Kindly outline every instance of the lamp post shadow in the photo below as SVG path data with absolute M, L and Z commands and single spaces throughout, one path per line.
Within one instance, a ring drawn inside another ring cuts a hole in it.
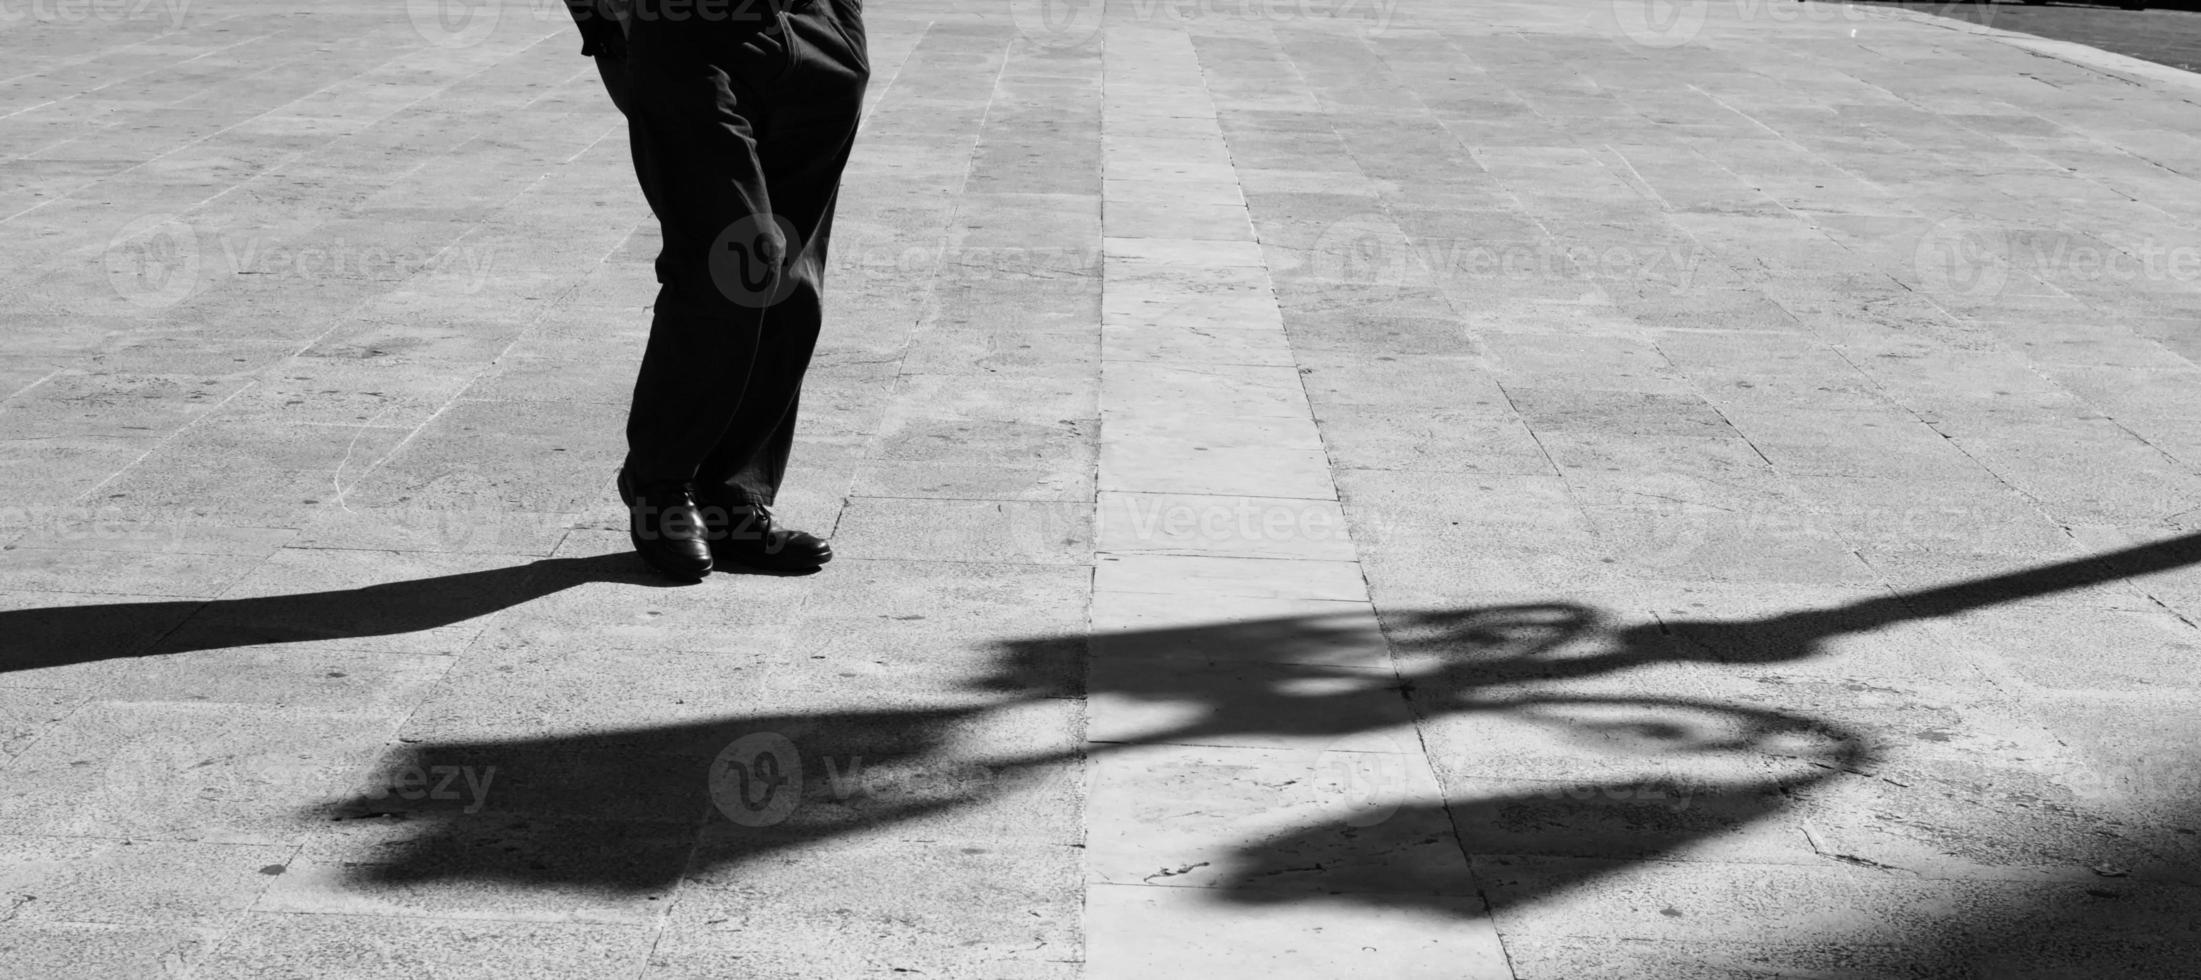
M 1002 641 L 993 673 L 953 703 L 925 707 L 776 713 L 540 737 L 404 744 L 385 754 L 365 788 L 310 807 L 311 817 L 380 827 L 374 860 L 349 862 L 342 878 L 358 889 L 480 881 L 551 890 L 664 891 L 688 874 L 734 869 L 773 854 L 891 825 L 948 826 L 1027 790 L 1043 792 L 1083 760 L 1165 745 L 1240 744 L 1245 739 L 1341 739 L 1399 728 L 1400 714 L 1369 695 L 1370 671 L 1308 661 L 1300 654 L 1344 638 L 1348 626 L 1332 617 L 1298 616 L 1108 634 L 1108 648 L 1136 662 L 1143 651 L 1223 649 L 1257 670 L 1216 683 L 1170 668 L 1094 670 L 1084 690 L 1059 681 L 1062 635 Z M 1882 749 L 1856 730 L 1826 718 L 1686 694 L 1586 693 L 1571 683 L 1659 665 L 1698 664 L 1707 670 L 1813 659 L 1832 638 L 2201 563 L 2201 534 L 2191 536 L 1943 587 L 1758 618 L 1612 627 L 1594 610 L 1571 602 L 1385 612 L 1396 673 L 1379 680 L 1411 704 L 1415 723 L 1530 723 L 1564 737 L 1618 744 L 1665 766 L 1664 774 L 1623 780 L 1575 779 L 1475 798 L 1397 801 L 1391 820 L 1449 828 L 1462 845 L 1444 865 L 1401 867 L 1365 826 L 1325 820 L 1243 844 L 1210 881 L 1210 895 L 1227 902 L 1356 902 L 1459 910 L 1466 894 L 1478 913 L 1524 907 L 1639 863 L 1666 859 L 1789 810 L 1800 793 L 1875 764 Z M 164 652 L 426 630 L 521 604 L 584 581 L 644 579 L 621 557 L 569 559 L 352 590 L 255 599 L 18 611 L 0 614 L 0 632 L 41 637 L 93 626 L 106 617 L 188 609 L 180 626 L 147 648 Z M 1193 706 L 1172 725 L 1112 741 L 972 748 L 971 734 L 1018 706 L 1096 696 Z M 1461 857 L 1506 852 L 1580 858 L 1482 890 Z M 418 793 L 418 773 L 495 772 L 479 798 Z M 1691 760 L 1763 760 L 1759 778 L 1690 775 Z M 8 669 L 99 658 L 99 650 L 79 645 L 6 660 Z M 2026 919 L 1937 924 L 1975 940 Z M 865 775 L 884 773 L 898 789 L 883 795 Z M 1325 886 L 1340 877 L 1366 883 L 1358 892 Z

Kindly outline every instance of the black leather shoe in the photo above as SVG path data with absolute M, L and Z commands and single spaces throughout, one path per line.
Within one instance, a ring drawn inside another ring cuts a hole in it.
M 638 554 L 652 567 L 671 577 L 693 581 L 706 576 L 713 568 L 712 549 L 706 541 L 707 529 L 689 487 L 684 484 L 659 484 L 636 487 L 628 474 L 623 468 L 618 477 L 618 491 L 630 510 L 630 537 Z
M 712 557 L 721 565 L 740 565 L 761 570 L 783 572 L 812 571 L 831 560 L 832 554 L 829 544 L 823 539 L 807 532 L 777 526 L 768 508 L 758 505 L 725 505 L 706 503 L 702 509 L 709 531 L 708 543 Z

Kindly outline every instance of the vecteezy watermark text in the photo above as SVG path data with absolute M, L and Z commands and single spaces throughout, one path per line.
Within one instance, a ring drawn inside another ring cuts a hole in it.
M 1647 47 L 1677 47 L 1694 41 L 1710 23 L 1797 25 L 1801 24 L 1860 24 L 1872 19 L 1892 19 L 1892 15 L 1863 5 L 1840 2 L 1798 2 L 1794 0 L 1608 0 L 1613 25 L 1627 41 Z
M 1390 28 L 1399 0 L 1115 0 L 1113 14 L 1139 25 L 1174 25 L 1208 23 L 1349 25 L 1363 36 L 1379 36 Z M 1094 43 L 1102 28 L 1106 0 L 1009 0 L 1010 17 L 1023 38 L 1046 48 L 1078 48 Z
M 495 766 L 426 765 L 403 765 L 381 771 L 362 787 L 359 798 L 376 801 L 393 798 L 409 801 L 468 801 L 461 811 L 469 814 L 477 812 L 486 804 L 487 794 L 497 771 Z
M 1314 541 L 1347 539 L 1348 531 L 1338 507 L 1311 501 L 1299 505 L 1242 498 L 1232 502 L 1153 499 L 1132 497 L 1120 499 L 1120 515 L 1134 540 L 1153 541 L 1197 539 L 1207 541 Z M 1112 507 L 1109 518 L 1119 516 Z
M 417 35 L 432 45 L 453 48 L 474 46 L 491 37 L 500 23 L 526 21 L 531 28 L 574 23 L 564 0 L 405 0 L 406 15 Z M 674 24 L 753 24 L 773 27 L 786 3 L 775 0 L 594 0 L 586 5 L 601 14 L 631 22 L 658 22 Z
M 2119 289 L 2147 286 L 2201 291 L 2201 239 L 2171 241 L 2146 236 L 2115 243 L 2091 236 L 2057 232 L 2025 231 L 1975 219 L 1951 218 L 1936 222 L 1922 233 L 1913 253 L 1912 271 L 1917 284 L 1935 298 L 1954 301 L 1987 301 L 2005 293 L 2013 284 L 2028 279 L 2059 288 L 2085 291 L 2105 286 Z
M 106 763 L 101 793 L 124 819 L 155 820 L 170 812 L 161 800 L 246 801 L 315 796 L 377 802 L 395 799 L 407 802 L 458 803 L 463 814 L 481 812 L 498 773 L 495 765 L 426 764 L 409 758 L 388 759 L 357 775 L 347 766 L 280 753 L 224 754 L 209 751 L 206 747 L 166 737 L 148 736 L 128 740 Z
M 848 804 L 868 799 L 885 802 L 970 798 L 982 794 L 1001 777 L 993 768 L 970 762 L 944 761 L 922 765 L 899 759 L 890 764 L 873 764 L 860 754 L 817 753 L 806 758 L 791 738 L 774 731 L 746 735 L 728 744 L 711 762 L 707 786 L 714 805 L 734 824 L 746 827 L 768 827 L 787 821 L 806 803 Z M 814 787 L 810 776 L 820 780 Z
M 1662 285 L 1679 294 L 1693 286 L 1707 250 L 1692 242 L 1646 243 L 1565 242 L 1556 240 L 1497 242 L 1470 236 L 1407 236 L 1383 216 L 1370 214 L 1347 217 L 1324 228 L 1307 250 L 1303 272 L 1313 278 L 1403 286 L 1425 279 L 1488 279 L 1651 284 Z
M 116 23 L 145 20 L 165 20 L 170 28 L 180 28 L 189 10 L 190 0 L 0 0 L 0 25 L 23 23 L 55 24 Z
M 151 508 L 117 505 L 86 505 L 0 504 L 0 539 L 11 539 L 27 547 L 91 547 L 97 550 L 190 551 L 189 543 L 198 532 L 221 529 L 221 524 L 208 522 L 203 513 L 186 508 Z M 357 508 L 353 527 L 365 525 L 385 539 L 403 539 L 410 548 L 451 552 L 494 550 L 582 526 L 583 515 L 517 513 L 495 508 L 443 508 L 427 506 Z M 331 514 L 337 517 L 350 508 L 332 507 Z
M 286 241 L 247 235 L 205 234 L 177 216 L 160 214 L 139 217 L 116 230 L 102 255 L 109 284 L 123 300 L 140 307 L 161 308 L 180 303 L 211 282 L 230 276 L 265 276 L 304 280 L 341 278 L 398 281 L 424 277 L 448 281 L 462 292 L 477 292 L 487 284 L 495 258 L 493 247 L 475 243 L 393 245 L 310 240 Z

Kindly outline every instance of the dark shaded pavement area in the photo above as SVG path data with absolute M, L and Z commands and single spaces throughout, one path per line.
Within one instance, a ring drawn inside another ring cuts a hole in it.
M 2123 10 L 2115 2 L 2030 4 L 2014 2 L 1965 3 L 1912 0 L 1864 0 L 1876 6 L 1896 7 L 2049 38 L 2079 43 L 2189 71 L 2201 71 L 2201 11 L 2192 0 L 2151 0 L 2146 10 Z

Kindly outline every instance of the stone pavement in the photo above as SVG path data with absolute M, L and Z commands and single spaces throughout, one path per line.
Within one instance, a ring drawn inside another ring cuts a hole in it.
M 661 586 L 628 555 L 611 489 L 626 390 L 646 326 L 654 229 L 627 174 L 622 131 L 557 4 L 0 3 L 0 545 L 0 976 L 47 977 L 2088 977 L 2186 976 L 2201 947 L 2201 575 L 2201 187 L 2201 89 L 2191 79 L 1886 10 L 1768 0 L 874 1 L 871 110 L 843 198 L 830 327 L 810 382 L 785 516 L 832 532 L 839 560 L 818 575 Z

